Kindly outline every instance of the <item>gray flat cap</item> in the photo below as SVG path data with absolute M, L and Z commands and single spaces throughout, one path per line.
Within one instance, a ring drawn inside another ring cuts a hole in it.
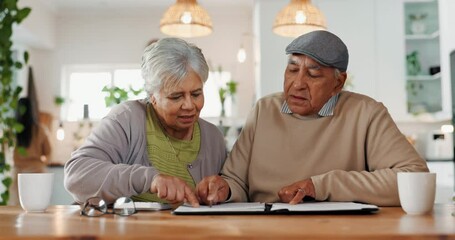
M 333 67 L 338 69 L 342 72 L 345 72 L 347 69 L 349 58 L 348 50 L 346 46 L 341 39 L 332 33 L 327 31 L 321 30 L 319 31 L 313 31 L 300 36 L 293 40 L 286 48 L 286 54 L 303 54 L 308 56 L 312 58 L 321 64 L 326 66 Z

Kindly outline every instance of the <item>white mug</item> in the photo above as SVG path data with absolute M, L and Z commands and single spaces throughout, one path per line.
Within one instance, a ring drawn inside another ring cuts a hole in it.
M 416 215 L 426 214 L 432 211 L 435 199 L 436 183 L 436 173 L 420 172 L 398 172 L 397 177 L 399 196 L 400 202 L 403 209 L 407 214 Z
M 54 173 L 18 173 L 18 186 L 19 198 L 22 208 L 28 212 L 44 212 L 47 208 L 49 206 L 52 193 Z

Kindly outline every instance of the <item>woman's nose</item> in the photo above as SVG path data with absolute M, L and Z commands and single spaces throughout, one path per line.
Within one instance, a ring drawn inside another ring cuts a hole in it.
M 193 101 L 191 97 L 185 97 L 184 101 L 182 105 L 182 109 L 186 109 L 190 110 L 193 109 L 194 105 Z

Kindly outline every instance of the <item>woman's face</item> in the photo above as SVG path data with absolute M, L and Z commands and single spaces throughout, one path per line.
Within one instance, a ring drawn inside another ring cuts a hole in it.
M 193 71 L 189 71 L 188 75 L 183 80 L 181 84 L 169 89 L 161 89 L 159 93 L 151 97 L 151 101 L 166 132 L 172 136 L 178 138 L 183 138 L 189 134 L 192 134 L 193 125 L 198 120 L 200 112 L 204 104 L 203 85 L 201 80 L 197 74 Z

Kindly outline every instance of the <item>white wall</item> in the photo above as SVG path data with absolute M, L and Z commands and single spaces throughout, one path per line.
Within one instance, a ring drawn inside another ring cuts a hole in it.
M 28 17 L 19 25 L 16 25 L 13 31 L 13 38 L 15 43 L 25 44 L 30 47 L 34 47 L 52 49 L 55 45 L 55 23 L 54 14 L 55 10 L 52 5 L 48 1 L 44 0 L 22 0 L 17 3 L 20 8 L 27 7 L 31 8 L 32 10 Z
M 256 98 L 258 99 L 271 93 L 282 91 L 284 76 L 284 71 L 286 66 L 287 58 L 285 54 L 285 47 L 293 40 L 290 38 L 286 38 L 275 35 L 272 31 L 272 28 L 275 17 L 279 10 L 285 6 L 290 1 L 284 0 L 259 0 L 255 2 L 254 19 L 255 17 L 254 28 L 254 32 L 256 39 L 257 48 L 258 52 L 256 52 L 256 68 L 257 75 L 255 76 L 256 88 Z

